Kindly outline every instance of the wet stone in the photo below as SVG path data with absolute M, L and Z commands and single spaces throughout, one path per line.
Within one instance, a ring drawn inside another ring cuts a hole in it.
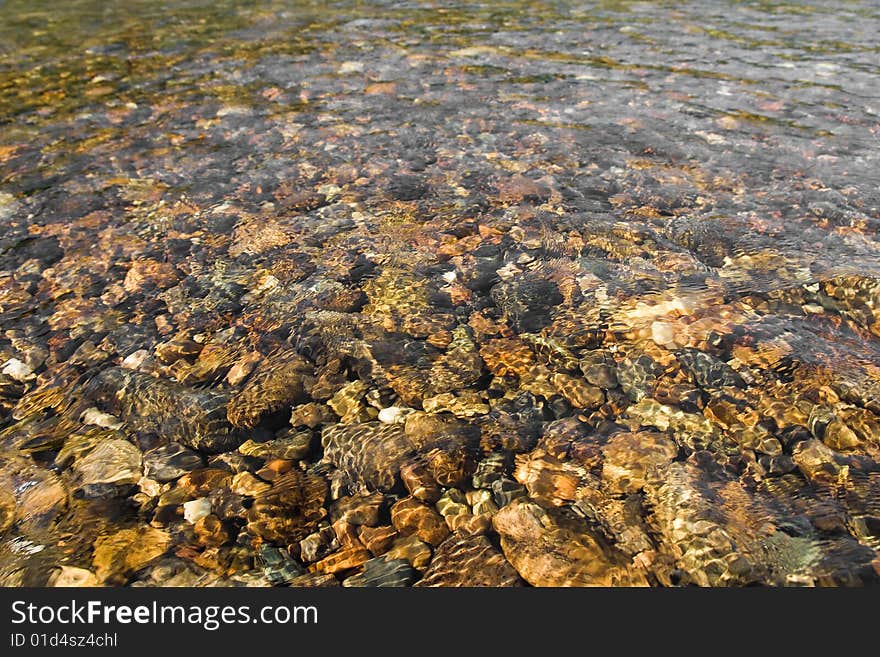
M 216 515 L 208 514 L 198 519 L 194 525 L 194 531 L 199 543 L 208 548 L 216 548 L 228 543 L 231 539 L 230 534 L 223 522 Z
M 436 546 L 448 535 L 449 530 L 441 515 L 428 506 L 414 498 L 406 498 L 394 504 L 390 509 L 392 523 L 399 532 L 404 535 L 413 534 L 423 541 Z
M 301 540 L 299 544 L 301 557 L 305 563 L 310 563 L 318 561 L 339 548 L 335 533 L 331 527 L 325 527 Z
M 12 493 L 3 489 L 0 493 L 0 534 L 4 533 L 14 525 L 16 511 L 16 498 Z
M 402 559 L 409 563 L 412 567 L 419 571 L 424 571 L 428 564 L 432 556 L 432 550 L 430 545 L 419 539 L 416 535 L 413 534 L 395 539 L 390 549 L 385 553 L 384 558 L 388 560 L 398 559 Z
M 493 526 L 501 537 L 502 552 L 522 578 L 534 586 L 588 586 L 647 585 L 644 575 L 626 568 L 623 557 L 603 547 L 591 533 L 577 523 L 551 514 L 532 502 L 519 500 L 503 508 L 493 519 Z
M 521 584 L 521 579 L 516 571 L 500 552 L 495 549 L 485 536 L 463 536 L 459 534 L 453 534 L 438 547 L 423 577 L 416 585 L 422 587 L 502 587 L 517 586 Z
M 475 472 L 472 478 L 472 483 L 475 488 L 488 488 L 496 480 L 501 478 L 508 470 L 509 465 L 507 456 L 499 452 L 496 452 L 489 455 L 477 463 Z
M 337 575 L 345 571 L 359 567 L 372 557 L 364 547 L 352 546 L 354 547 L 344 548 L 339 550 L 310 566 L 310 570 L 320 573 L 324 573 Z
M 678 448 L 672 440 L 663 434 L 651 432 L 640 432 L 636 433 L 622 433 L 611 437 L 602 449 L 604 459 L 602 469 L 602 480 L 613 494 L 627 494 L 641 490 L 651 469 L 662 466 L 670 462 L 678 454 Z
M 249 378 L 242 389 L 229 399 L 227 414 L 229 423 L 234 427 L 253 428 L 258 424 L 264 415 L 284 409 L 305 400 L 306 379 L 313 374 L 313 368 L 305 359 L 295 353 L 279 352 L 266 357 Z
M 677 356 L 682 367 L 696 384 L 703 388 L 714 389 L 730 386 L 745 387 L 745 383 L 740 375 L 727 364 L 709 354 L 693 350 L 685 350 Z
M 126 487 L 136 484 L 141 478 L 143 474 L 141 451 L 127 441 L 119 439 L 111 439 L 101 443 L 84 457 L 76 461 L 73 467 L 78 488 L 87 496 L 101 495 L 104 490 L 112 493 L 113 489 Z
M 393 526 L 387 525 L 376 527 L 361 526 L 359 534 L 360 542 L 375 556 L 380 556 L 389 550 L 395 540 L 398 538 L 399 534 Z
M 226 419 L 227 395 L 211 390 L 199 390 L 160 380 L 147 375 L 119 368 L 111 368 L 101 372 L 86 385 L 85 395 L 100 408 L 120 418 L 130 430 L 152 433 L 183 444 L 196 450 L 212 453 L 236 447 L 241 440 L 233 431 Z
M 336 418 L 329 407 L 327 405 L 314 402 L 310 402 L 294 407 L 292 411 L 290 422 L 293 427 L 299 427 L 304 426 L 311 429 L 315 429 L 324 424 L 329 424 L 336 421 Z
M 843 465 L 839 462 L 839 455 L 828 446 L 817 440 L 807 440 L 796 445 L 792 456 L 794 462 L 805 477 L 810 481 L 832 481 L 836 479 Z
M 202 456 L 178 443 L 173 442 L 144 453 L 144 463 L 146 476 L 161 482 L 167 482 L 175 480 L 190 471 L 204 466 L 204 461 Z
M 384 490 L 389 490 L 393 487 L 402 464 L 413 452 L 413 446 L 407 439 L 403 429 L 400 425 L 390 425 L 376 422 L 348 425 L 332 425 L 322 430 L 322 441 L 325 459 L 338 467 L 344 476 L 348 489 L 353 491 L 362 488 Z
M 331 508 L 330 516 L 333 521 L 342 520 L 353 525 L 374 527 L 379 524 L 385 504 L 385 497 L 377 492 L 372 494 L 359 495 L 338 499 Z
M 285 549 L 265 546 L 260 549 L 258 556 L 258 561 L 262 567 L 265 575 L 273 584 L 277 585 L 288 584 L 300 576 L 305 572 L 301 565 L 296 562 Z
M 434 480 L 421 460 L 416 460 L 405 463 L 401 468 L 400 475 L 402 480 L 410 495 L 419 500 L 429 503 L 435 502 L 441 496 L 441 488 Z
M 561 506 L 575 501 L 578 497 L 578 489 L 588 481 L 588 474 L 584 468 L 574 461 L 561 461 L 536 449 L 528 455 L 517 455 L 514 476 L 518 482 L 526 487 L 529 497 L 551 506 Z
M 364 563 L 362 576 L 363 586 L 370 587 L 407 587 L 412 585 L 418 577 L 417 571 L 405 559 L 395 559 L 373 558 Z
M 324 505 L 327 494 L 327 485 L 323 479 L 315 475 L 305 474 L 298 470 L 290 470 L 273 480 L 270 488 L 256 496 L 247 516 L 247 527 L 248 531 L 268 541 L 279 543 L 295 543 L 314 531 L 318 523 L 327 514 Z
M 294 578 L 288 582 L 288 586 L 298 588 L 311 588 L 332 587 L 339 586 L 339 581 L 334 575 L 327 573 L 319 573 L 307 573 Z
M 110 584 L 123 584 L 128 576 L 162 556 L 170 544 L 170 537 L 166 532 L 147 526 L 143 526 L 137 529 L 124 529 L 112 534 L 100 537 L 95 541 L 93 563 L 96 576 L 99 582 Z
M 506 506 L 516 499 L 526 496 L 527 492 L 525 487 L 519 483 L 508 477 L 502 477 L 492 482 L 491 487 L 493 498 L 498 507 L 502 508 Z
M 99 582 L 95 574 L 90 570 L 83 568 L 63 565 L 55 569 L 47 582 L 47 586 L 54 587 L 95 587 L 99 586 Z
M 552 310 L 564 300 L 556 284 L 535 275 L 525 274 L 513 281 L 496 285 L 491 291 L 492 299 L 518 333 L 538 331 L 549 323 Z
M 276 439 L 259 442 L 248 440 L 239 445 L 238 450 L 242 455 L 265 459 L 301 460 L 309 453 L 314 436 L 310 430 L 300 431 L 282 430 Z
M 627 358 L 618 365 L 616 374 L 621 387 L 632 401 L 637 402 L 649 395 L 652 388 L 663 369 L 648 356 L 642 356 L 634 360 Z

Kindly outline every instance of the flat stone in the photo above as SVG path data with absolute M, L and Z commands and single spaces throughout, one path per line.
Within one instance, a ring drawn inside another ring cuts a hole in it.
M 496 550 L 485 536 L 453 534 L 438 547 L 423 578 L 415 585 L 421 587 L 507 587 L 520 585 L 522 581 L 517 572 L 501 553 Z
M 56 568 L 52 573 L 47 582 L 47 586 L 52 587 L 62 587 L 66 588 L 79 587 L 96 587 L 100 585 L 97 576 L 89 570 L 77 567 L 63 565 Z
M 373 527 L 361 526 L 359 537 L 362 544 L 375 556 L 380 556 L 389 550 L 395 539 L 399 538 L 399 533 L 393 526 L 385 525 L 386 526 Z
M 403 536 L 396 539 L 384 556 L 387 559 L 404 559 L 417 570 L 422 571 L 427 567 L 432 555 L 432 551 L 431 546 L 420 540 L 415 534 L 407 536 Z
M 324 527 L 319 530 L 302 539 L 299 544 L 300 548 L 300 557 L 306 563 L 310 563 L 318 561 L 339 548 L 339 544 L 334 531 L 331 527 Z
M 437 546 L 449 535 L 449 530 L 443 518 L 433 509 L 417 499 L 410 497 L 399 501 L 391 507 L 391 514 L 392 524 L 403 534 L 413 534 L 425 542 Z
M 210 500 L 206 498 L 200 498 L 183 503 L 184 519 L 193 524 L 211 513 L 212 507 Z
M 643 488 L 648 472 L 671 461 L 678 454 L 678 446 L 667 436 L 658 432 L 642 432 L 633 433 L 620 433 L 611 437 L 602 449 L 604 460 L 602 470 L 602 481 L 613 494 L 625 494 L 637 492 Z
M 134 485 L 143 477 L 142 456 L 139 449 L 124 439 L 110 439 L 102 442 L 85 456 L 75 462 L 73 467 L 79 487 L 110 484 L 117 486 Z
M 358 567 L 371 558 L 373 557 L 365 547 L 353 547 L 341 549 L 309 567 L 311 571 L 324 573 L 335 574 Z
M 501 537 L 501 546 L 505 557 L 525 580 L 534 586 L 590 586 L 647 585 L 646 579 L 637 573 L 632 573 L 603 549 L 595 537 L 588 532 L 585 526 L 578 528 L 549 513 L 533 502 L 516 499 L 493 516 L 493 526 Z
M 146 566 L 164 554 L 170 543 L 170 536 L 165 532 L 149 526 L 142 526 L 135 529 L 124 529 L 115 533 L 101 536 L 95 541 L 93 561 L 96 576 L 99 582 L 111 584 L 123 584 L 128 576 Z
M 144 453 L 144 463 L 146 476 L 160 482 L 167 482 L 172 481 L 186 474 L 186 473 L 204 466 L 204 459 L 199 453 L 184 446 L 179 443 L 173 442 Z

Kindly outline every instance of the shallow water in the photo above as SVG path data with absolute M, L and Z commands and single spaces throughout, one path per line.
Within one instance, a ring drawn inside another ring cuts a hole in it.
M 38 2 L 0 1 L 0 483 L 0 579 L 8 585 L 44 583 L 56 565 L 79 568 L 110 584 L 451 582 L 456 571 L 470 584 L 857 584 L 877 580 L 880 539 L 880 246 L 879 242 L 880 8 L 869 2 L 505 2 L 461 4 L 418 2 L 166 2 Z M 149 466 L 168 442 L 185 445 L 178 475 L 156 478 Z M 575 564 L 541 570 L 537 554 L 570 554 L 574 544 L 584 557 Z M 210 499 L 208 520 L 187 521 L 183 502 Z M 406 561 L 403 580 L 376 576 L 394 558 Z M 156 547 L 129 561 L 118 557 L 133 541 Z M 389 545 L 372 545 L 371 526 L 389 527 Z M 524 530 L 542 513 L 543 533 Z M 379 509 L 353 515 L 346 503 Z

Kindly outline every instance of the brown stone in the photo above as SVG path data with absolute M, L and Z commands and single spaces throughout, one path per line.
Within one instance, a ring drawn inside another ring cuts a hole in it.
M 321 425 L 331 423 L 336 421 L 335 415 L 327 405 L 315 402 L 311 402 L 294 407 L 291 415 L 290 424 L 294 427 L 305 426 L 311 429 L 314 429 Z
M 194 526 L 194 531 L 200 543 L 209 548 L 219 547 L 230 541 L 230 535 L 223 523 L 215 514 L 210 514 L 199 519 Z
M 829 423 L 825 430 L 823 441 L 828 447 L 837 451 L 851 451 L 857 449 L 861 446 L 861 441 L 856 433 L 846 425 L 843 421 L 837 419 Z
M 307 573 L 294 578 L 289 583 L 289 587 L 319 588 L 339 586 L 339 581 L 334 575 L 327 573 L 316 573 Z
M 492 526 L 491 518 L 493 514 L 485 513 L 476 515 L 469 513 L 461 513 L 463 514 L 451 515 L 445 517 L 447 525 L 452 532 L 457 532 L 463 535 L 479 535 L 486 534 Z
M 419 500 L 429 503 L 433 503 L 439 498 L 442 493 L 441 488 L 428 472 L 423 460 L 413 460 L 406 463 L 401 467 L 400 474 L 402 480 L 405 486 L 412 496 Z
M 597 408 L 604 402 L 605 398 L 603 391 L 599 388 L 588 383 L 585 379 L 562 373 L 556 373 L 551 377 L 551 381 L 558 391 L 574 408 L 590 410 Z
M 466 444 L 450 442 L 429 450 L 424 456 L 427 470 L 432 478 L 443 487 L 457 486 L 472 475 L 475 467 L 472 452 Z
M 273 480 L 270 489 L 257 496 L 247 514 L 248 531 L 272 542 L 286 544 L 297 543 L 316 529 L 318 524 L 326 515 L 324 504 L 327 494 L 327 484 L 322 477 L 305 473 L 295 468 Z
M 575 462 L 571 461 L 561 462 L 557 459 L 546 454 L 537 449 L 527 455 L 517 455 L 516 460 L 516 468 L 514 474 L 516 480 L 527 488 L 530 496 L 555 506 L 560 506 L 576 500 L 578 496 L 577 492 L 579 487 L 586 480 L 587 474 L 586 470 Z
M 643 431 L 634 433 L 620 433 L 611 437 L 603 449 L 604 460 L 602 472 L 602 478 L 604 483 L 612 493 L 619 494 L 633 493 L 642 489 L 645 483 L 646 476 L 650 470 L 668 463 L 676 456 L 678 449 L 675 443 L 666 435 L 654 432 Z
M 293 469 L 295 463 L 291 460 L 285 459 L 274 459 L 266 462 L 262 468 L 256 472 L 256 475 L 262 479 L 270 482 L 274 481 Z
M 385 560 L 404 559 L 417 570 L 423 571 L 427 566 L 432 556 L 432 551 L 431 546 L 420 540 L 415 534 L 407 536 L 402 536 L 394 540 L 390 549 L 384 554 Z
M 128 576 L 147 565 L 165 553 L 170 543 L 170 536 L 165 532 L 149 526 L 141 526 L 136 529 L 124 529 L 112 534 L 100 536 L 94 543 L 93 563 L 98 581 L 113 584 L 124 584 Z
M 157 358 L 161 361 L 167 364 L 171 364 L 180 359 L 195 360 L 204 347 L 202 343 L 183 338 L 178 338 L 156 345 L 154 351 Z
M 522 585 L 522 581 L 516 571 L 500 552 L 496 550 L 485 536 L 470 536 L 453 534 L 438 547 L 423 578 L 414 586 L 425 587 L 506 587 Z
M 821 441 L 815 439 L 798 443 L 793 449 L 793 460 L 803 474 L 809 481 L 828 482 L 835 480 L 841 468 L 838 462 L 839 455 L 833 450 Z
M 524 375 L 535 362 L 534 354 L 527 344 L 520 339 L 501 338 L 487 341 L 480 349 L 480 355 L 489 371 L 496 376 Z
M 66 588 L 75 587 L 96 587 L 100 585 L 97 578 L 93 572 L 83 568 L 63 565 L 55 569 L 50 576 L 47 582 L 47 586 L 52 587 L 62 587 Z
M 340 519 L 355 525 L 375 526 L 379 524 L 381 512 L 385 503 L 383 494 L 373 493 L 366 495 L 356 495 L 339 499 L 333 505 L 331 512 L 331 518 L 335 521 Z
M 534 586 L 590 586 L 647 585 L 644 576 L 637 572 L 630 572 L 618 555 L 606 551 L 582 523 L 575 523 L 554 515 L 532 502 L 518 499 L 500 510 L 493 518 L 493 526 L 501 536 L 502 551 L 507 559 L 524 579 Z
M 314 572 L 334 574 L 360 567 L 365 561 L 369 560 L 372 556 L 368 550 L 362 546 L 356 547 L 344 548 L 328 556 L 308 568 Z
M 313 368 L 305 359 L 292 351 L 275 353 L 268 356 L 260 363 L 241 390 L 229 400 L 227 408 L 227 417 L 232 426 L 243 428 L 253 428 L 259 423 L 264 414 L 276 412 L 302 401 L 306 397 L 305 388 L 307 379 L 313 374 Z
M 339 544 L 343 549 L 362 546 L 362 544 L 359 539 L 359 526 L 348 522 L 343 519 L 338 519 L 332 526 Z
M 227 383 L 232 386 L 239 386 L 253 371 L 262 358 L 260 354 L 255 352 L 249 352 L 239 358 L 233 363 L 226 376 Z
M 132 293 L 151 288 L 165 289 L 174 285 L 178 279 L 177 271 L 171 263 L 149 259 L 134 261 L 126 275 L 123 286 L 126 292 Z
M 0 534 L 4 533 L 14 524 L 16 512 L 16 500 L 14 495 L 10 492 L 6 490 L 0 489 Z
M 412 497 L 408 497 L 397 502 L 391 508 L 391 515 L 392 523 L 401 534 L 415 534 L 420 539 L 434 546 L 439 545 L 449 534 L 449 530 L 442 516 L 429 506 Z
M 362 544 L 367 547 L 374 556 L 379 556 L 387 552 L 391 547 L 395 539 L 400 535 L 393 526 L 387 525 L 377 527 L 373 527 L 361 526 L 359 537 Z

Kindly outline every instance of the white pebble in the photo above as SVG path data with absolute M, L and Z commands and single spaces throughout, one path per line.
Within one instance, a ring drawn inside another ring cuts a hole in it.
M 33 371 L 28 365 L 16 358 L 11 358 L 3 365 L 2 373 L 20 382 L 25 382 L 33 378 L 34 378 Z
M 87 425 L 93 425 L 109 429 L 120 429 L 124 424 L 116 417 L 110 414 L 101 411 L 95 407 L 90 407 L 83 412 L 80 418 L 83 423 Z
M 651 332 L 653 341 L 660 346 L 666 346 L 674 343 L 675 333 L 673 326 L 664 322 L 656 321 L 651 324 Z
M 342 63 L 339 69 L 339 73 L 342 74 L 361 72 L 364 70 L 365 66 L 363 62 L 355 61 L 347 61 Z
M 148 351 L 144 349 L 140 349 L 130 354 L 123 360 L 121 364 L 123 368 L 134 370 L 137 370 L 150 355 Z
M 206 498 L 199 498 L 183 504 L 184 518 L 189 522 L 194 524 L 200 519 L 210 514 L 212 509 L 211 502 Z
M 403 423 L 406 417 L 412 410 L 394 406 L 381 409 L 378 414 L 378 421 L 389 424 Z

